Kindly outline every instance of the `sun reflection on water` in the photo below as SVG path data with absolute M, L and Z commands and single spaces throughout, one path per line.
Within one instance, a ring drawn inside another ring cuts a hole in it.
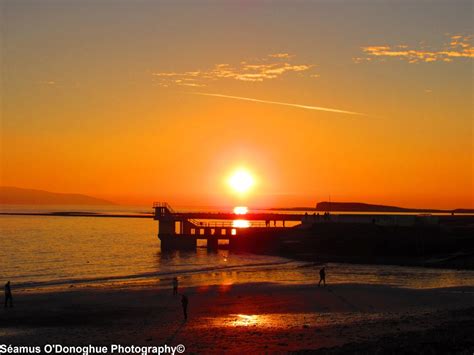
M 241 215 L 247 214 L 248 212 L 248 207 L 244 206 L 236 206 L 233 210 L 234 214 Z

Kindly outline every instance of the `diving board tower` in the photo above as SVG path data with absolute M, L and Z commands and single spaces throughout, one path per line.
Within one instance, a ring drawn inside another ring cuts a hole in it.
M 174 212 L 169 204 L 165 203 L 156 202 L 153 206 L 155 210 L 154 219 L 159 221 L 159 227 L 160 235 L 166 236 L 167 235 L 171 235 L 175 234 L 175 224 L 176 220 L 174 217 Z
M 206 244 L 208 248 L 217 249 L 220 240 L 227 240 L 230 245 L 231 237 L 237 235 L 237 229 L 233 227 L 231 221 L 216 223 L 201 222 L 192 218 L 187 213 L 176 213 L 167 202 L 156 202 L 152 205 L 155 210 L 154 219 L 158 221 L 159 225 L 158 239 L 160 239 L 162 249 L 195 249 L 198 240 L 206 240 Z
M 160 240 L 162 249 L 190 249 L 196 247 L 196 240 L 189 238 L 180 238 L 178 237 L 183 234 L 184 229 L 183 226 L 190 223 L 174 211 L 168 203 L 164 202 L 156 202 L 152 205 L 155 211 L 154 215 L 154 219 L 158 221 L 158 237 Z

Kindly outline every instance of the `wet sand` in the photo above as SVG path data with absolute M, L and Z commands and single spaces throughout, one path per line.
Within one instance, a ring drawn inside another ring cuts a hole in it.
M 61 344 L 66 345 L 99 345 L 122 344 L 151 346 L 185 344 L 188 353 L 216 353 L 269 352 L 316 351 L 334 353 L 358 351 L 372 353 L 383 347 L 395 352 L 404 346 L 408 349 L 426 349 L 447 337 L 443 344 L 449 347 L 452 341 L 453 350 L 465 350 L 472 354 L 473 343 L 468 336 L 474 329 L 474 287 L 464 287 L 420 290 L 371 285 L 351 284 L 329 285 L 325 288 L 312 285 L 283 285 L 260 283 L 254 284 L 225 285 L 180 289 L 189 296 L 189 321 L 183 322 L 180 299 L 172 295 L 171 289 L 134 288 L 112 289 L 86 288 L 50 293 L 18 292 L 14 294 L 15 308 L 0 309 L 0 343 L 23 345 Z

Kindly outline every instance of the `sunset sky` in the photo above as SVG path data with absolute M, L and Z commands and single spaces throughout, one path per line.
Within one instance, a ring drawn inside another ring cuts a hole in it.
M 251 206 L 312 206 L 320 200 L 351 201 L 431 208 L 474 207 L 473 134 L 473 51 L 472 1 L 336 0 L 315 1 L 199 0 L 179 1 L 10 0 L 1 2 L 2 70 L 1 185 L 90 194 L 122 203 L 149 205 L 153 200 L 165 200 L 174 205 L 217 206 L 239 203 Z M 235 169 L 247 169 L 256 181 L 250 193 L 236 197 L 226 182 Z

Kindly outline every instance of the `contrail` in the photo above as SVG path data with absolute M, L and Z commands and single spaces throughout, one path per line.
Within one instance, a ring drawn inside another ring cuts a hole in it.
M 218 97 L 233 99 L 253 102 L 271 104 L 286 106 L 305 109 L 330 112 L 354 115 L 359 115 L 366 116 L 366 114 L 336 109 L 314 106 L 305 105 L 289 103 L 272 101 L 243 97 L 226 95 L 220 94 L 210 93 L 196 92 L 192 92 L 192 94 L 198 95 Z

